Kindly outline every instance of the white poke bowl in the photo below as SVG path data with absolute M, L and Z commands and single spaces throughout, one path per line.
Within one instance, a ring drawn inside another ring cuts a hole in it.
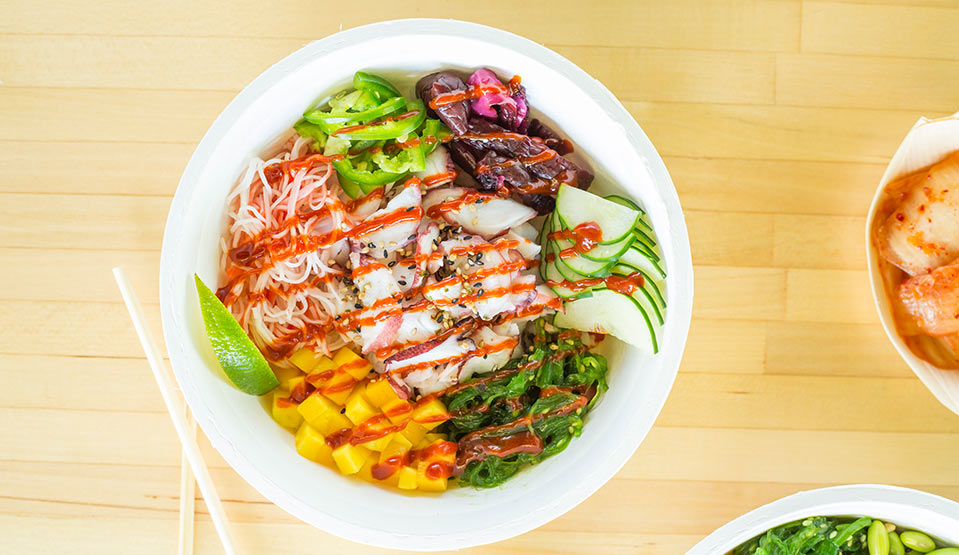
M 908 529 L 921 531 L 949 545 L 959 545 L 959 503 L 945 498 L 917 490 L 892 486 L 867 484 L 839 486 L 801 492 L 778 500 L 754 510 L 721 527 L 694 546 L 686 555 L 724 555 L 745 542 L 779 525 L 813 516 L 867 516 L 895 524 L 899 530 Z
M 189 405 L 212 444 L 237 472 L 267 498 L 300 519 L 333 534 L 369 545 L 414 550 L 451 549 L 490 543 L 524 533 L 562 515 L 596 491 L 624 465 L 643 440 L 663 406 L 679 367 L 690 323 L 693 288 L 692 269 L 687 232 L 676 191 L 656 150 L 620 102 L 600 83 L 560 55 L 526 39 L 488 27 L 458 21 L 419 19 L 379 23 L 342 32 L 305 46 L 263 73 L 236 97 L 214 123 L 197 148 L 180 181 L 167 221 L 161 260 L 160 293 L 163 326 L 172 366 Z M 637 200 L 646 208 L 659 240 L 668 276 L 666 284 L 668 306 L 659 355 L 648 355 L 611 339 L 606 346 L 611 370 L 609 391 L 589 416 L 583 433 L 563 453 L 522 472 L 501 487 L 485 490 L 454 488 L 441 495 L 407 495 L 350 479 L 297 455 L 291 434 L 272 421 L 257 398 L 241 393 L 223 378 L 204 332 L 192 276 L 195 271 L 208 285 L 218 278 L 218 242 L 225 225 L 225 198 L 252 156 L 258 156 L 286 132 L 318 97 L 345 87 L 357 69 L 383 73 L 411 92 L 414 76 L 446 68 L 475 68 L 487 66 L 507 76 L 521 74 L 532 108 L 556 124 L 598 175 L 594 186 L 601 192 L 618 192 Z

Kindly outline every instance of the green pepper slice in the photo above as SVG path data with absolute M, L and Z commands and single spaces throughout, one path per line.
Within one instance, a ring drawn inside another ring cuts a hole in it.
M 402 177 L 402 173 L 389 172 L 381 169 L 370 171 L 357 169 L 350 160 L 346 159 L 337 160 L 332 163 L 337 172 L 341 182 L 345 179 L 358 185 L 365 193 L 369 187 L 371 189 L 396 181 Z M 344 188 L 344 191 L 350 194 L 350 191 Z
M 304 113 L 304 119 L 319 126 L 322 130 L 329 135 L 344 125 L 355 122 L 368 122 L 403 110 L 406 106 L 406 100 L 402 97 L 396 97 L 374 107 L 360 112 L 343 112 L 339 111 L 329 112 L 314 110 Z
M 303 120 L 294 125 L 294 129 L 300 136 L 314 139 L 314 143 L 313 146 L 315 151 L 323 151 L 327 141 L 327 134 L 317 125 L 307 121 Z
M 387 81 L 379 76 L 360 71 L 358 71 L 354 74 L 353 81 L 354 88 L 371 92 L 377 96 L 382 101 L 391 98 L 401 96 L 400 92 L 391 84 Z
M 343 127 L 331 132 L 331 136 L 353 140 L 385 140 L 394 139 L 412 133 L 422 125 L 426 119 L 426 111 L 422 100 L 415 100 L 408 103 L 409 111 L 383 120 L 361 125 Z

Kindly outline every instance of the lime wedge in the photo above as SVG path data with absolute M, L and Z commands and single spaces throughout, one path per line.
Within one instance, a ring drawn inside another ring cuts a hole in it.
M 208 336 L 217 359 L 228 378 L 243 392 L 254 395 L 262 395 L 276 388 L 279 383 L 268 363 L 261 353 L 249 338 L 229 311 L 209 288 L 195 274 L 195 279 L 202 315 Z

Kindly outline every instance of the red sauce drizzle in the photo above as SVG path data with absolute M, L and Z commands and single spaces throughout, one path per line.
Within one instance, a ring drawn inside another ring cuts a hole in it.
M 581 292 L 591 288 L 604 284 L 609 289 L 625 295 L 630 296 L 638 289 L 644 285 L 644 278 L 642 274 L 637 272 L 626 276 L 619 276 L 613 275 L 603 278 L 591 278 L 575 281 L 564 280 L 560 281 L 551 280 L 547 280 L 546 284 L 551 287 L 561 287 L 569 290 L 573 292 Z
M 551 232 L 548 236 L 549 239 L 560 239 L 574 243 L 573 246 L 567 248 L 560 251 L 559 256 L 562 259 L 569 259 L 587 252 L 593 249 L 596 245 L 602 241 L 602 230 L 596 222 L 584 222 L 571 229 L 565 229 L 558 231 Z M 548 256 L 548 261 L 551 261 Z
M 391 122 L 406 119 L 417 116 L 419 114 L 419 110 L 414 110 L 395 116 L 387 117 L 370 123 L 344 127 L 334 130 L 331 134 L 332 137 L 340 134 L 350 133 L 369 128 L 381 126 Z

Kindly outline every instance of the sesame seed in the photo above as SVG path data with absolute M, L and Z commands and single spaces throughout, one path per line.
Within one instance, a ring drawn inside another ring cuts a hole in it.
M 412 240 L 416 238 L 416 233 L 412 234 L 408 237 L 408 240 Z
M 355 303 L 353 308 L 360 309 L 362 308 L 362 304 L 360 303 Z
M 403 286 L 406 286 L 407 284 L 408 283 L 404 280 L 398 280 L 398 283 Z M 414 331 L 415 333 L 415 330 Z
M 414 270 L 416 269 L 416 265 L 414 264 L 411 265 L 406 268 L 409 270 Z
M 392 261 L 388 263 L 388 267 L 392 268 L 393 267 L 398 263 L 396 261 Z
M 368 244 L 367 242 L 367 247 L 371 249 L 374 248 L 375 248 L 375 244 L 373 242 L 369 242 Z

